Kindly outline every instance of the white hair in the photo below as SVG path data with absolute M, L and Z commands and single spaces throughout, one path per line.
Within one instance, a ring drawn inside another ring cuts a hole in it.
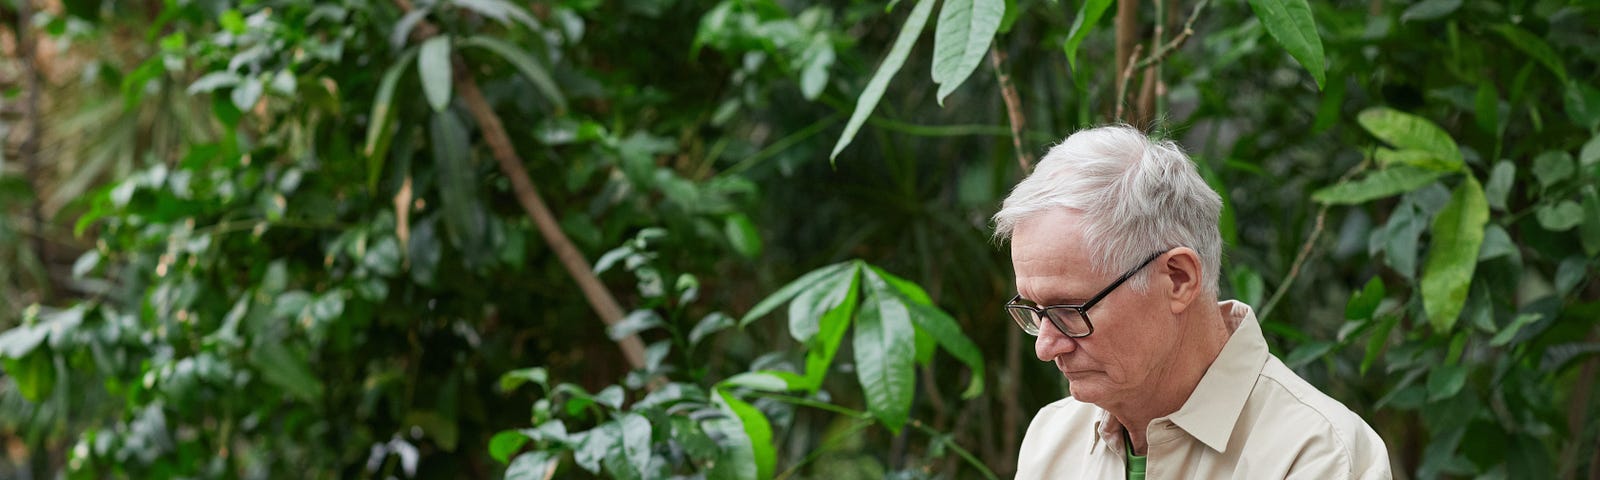
M 1111 125 L 1078 131 L 1051 149 L 1038 163 L 1035 171 L 1014 188 L 994 217 L 996 240 L 1009 240 L 1018 224 L 1040 214 L 1058 208 L 1082 214 L 1083 238 L 1093 253 L 1091 263 L 1096 272 L 1117 276 L 1152 254 L 1180 246 L 1194 249 L 1200 256 L 1204 293 L 1216 295 L 1222 243 L 1218 228 L 1222 205 L 1221 197 L 1206 184 L 1187 155 L 1171 140 L 1153 141 L 1143 133 L 1127 125 Z M 1129 281 L 1137 291 L 1146 288 L 1147 276 L 1142 273 Z

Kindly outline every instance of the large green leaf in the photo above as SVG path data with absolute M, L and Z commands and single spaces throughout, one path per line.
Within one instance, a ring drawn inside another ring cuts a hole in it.
M 857 101 L 856 106 L 844 130 L 830 154 L 830 162 L 850 143 L 877 105 L 892 78 L 901 68 L 921 33 L 931 13 L 935 0 L 918 0 L 918 5 L 913 9 L 890 51 L 870 80 Z
M 939 87 L 936 99 L 941 106 L 944 99 L 966 80 L 981 62 L 1000 25 L 1006 9 L 1005 0 L 944 0 L 935 32 L 935 46 L 932 65 L 932 78 Z
M 471 161 L 471 149 L 466 128 L 454 114 L 448 111 L 433 113 L 430 123 L 430 137 L 443 213 L 447 236 L 465 254 L 483 253 L 473 249 L 480 247 L 487 221 L 477 196 L 478 189 L 476 168 Z
M 1076 68 L 1076 53 L 1080 44 L 1096 26 L 1105 11 L 1111 4 L 1112 0 L 1086 0 L 1080 5 L 1080 9 L 1075 16 L 1067 38 L 1063 45 L 1063 49 L 1075 78 L 1080 76 Z
M 302 401 L 314 402 L 321 397 L 323 385 L 313 374 L 303 352 L 289 347 L 282 341 L 261 341 L 251 351 L 249 355 L 250 363 L 258 370 L 265 381 Z
M 1439 332 L 1447 332 L 1454 326 L 1464 306 L 1474 272 L 1488 219 L 1488 205 L 1481 187 L 1475 178 L 1468 176 L 1454 191 L 1449 202 L 1433 221 L 1433 240 L 1420 282 L 1424 307 L 1431 325 Z
M 378 95 L 373 100 L 373 114 L 366 116 L 366 146 L 361 150 L 366 156 L 366 190 L 378 190 L 378 179 L 384 169 L 384 160 L 389 152 L 389 141 L 394 138 L 394 131 L 389 126 L 389 119 L 394 113 L 395 86 L 400 82 L 400 75 L 405 75 L 405 71 L 416 54 L 416 48 L 408 48 L 384 73 L 384 78 L 378 82 Z
M 1358 204 L 1411 191 L 1429 184 L 1448 173 L 1446 172 L 1407 166 L 1398 166 L 1369 173 L 1362 178 L 1319 189 L 1312 194 L 1312 199 L 1317 202 L 1331 204 Z
M 737 420 L 738 425 L 742 428 L 743 440 L 748 439 L 749 456 L 743 455 L 742 449 L 736 449 L 733 456 L 726 456 L 718 462 L 707 478 L 769 479 L 774 475 L 776 463 L 776 451 L 772 443 L 772 430 L 769 421 L 760 410 L 741 400 L 731 393 L 722 389 L 717 389 L 713 400 L 726 414 Z
M 513 44 L 492 36 L 479 35 L 466 38 L 457 43 L 461 47 L 479 47 L 490 51 L 498 55 L 514 66 L 525 77 L 553 104 L 560 110 L 564 111 L 567 107 L 565 96 L 547 70 L 535 58 Z
M 417 66 L 426 98 L 435 111 L 443 111 L 449 106 L 453 85 L 451 58 L 451 43 L 449 37 L 441 35 L 429 39 L 421 45 L 417 62 Z
M 629 467 L 642 476 L 648 477 L 651 473 L 648 469 L 651 458 L 651 444 L 652 430 L 651 423 L 642 414 L 630 412 L 622 416 L 618 421 L 621 427 L 622 439 L 619 445 Z
M 1250 0 L 1249 4 L 1268 32 L 1294 58 L 1311 73 L 1320 90 L 1325 82 L 1325 66 L 1324 51 L 1311 10 L 1305 0 Z
M 814 270 L 787 284 L 771 295 L 761 301 L 742 317 L 739 322 L 741 328 L 753 321 L 771 312 L 784 303 L 789 301 L 802 292 L 841 273 L 841 269 L 852 268 L 850 275 L 854 275 L 853 270 L 856 264 L 853 260 L 830 265 Z
M 883 279 L 875 275 L 864 275 L 867 296 L 857 320 L 853 336 L 853 344 L 857 374 L 864 391 L 869 411 L 896 435 L 907 420 L 914 392 L 914 379 L 915 333 L 908 308 L 903 301 L 889 292 L 889 287 Z
M 893 291 L 883 293 L 902 297 L 910 311 L 913 322 L 918 331 L 930 335 L 936 343 L 972 370 L 972 377 L 966 389 L 962 394 L 962 398 L 974 398 L 983 392 L 985 371 L 983 359 L 978 347 L 970 338 L 966 336 L 955 319 L 933 304 L 925 292 L 915 283 L 893 275 L 873 265 L 868 274 L 883 280 Z
M 789 329 L 792 337 L 798 342 L 806 343 L 818 332 L 820 319 L 828 311 L 832 310 L 846 300 L 856 287 L 859 268 L 853 265 L 827 278 L 802 292 L 790 303 L 789 313 Z
M 545 480 L 547 474 L 553 467 L 561 458 L 545 451 L 532 451 L 518 456 L 509 465 L 504 476 L 505 480 Z
M 801 388 L 812 391 L 819 389 L 843 340 L 845 334 L 856 312 L 860 289 L 855 287 L 855 276 L 852 272 L 852 283 L 845 298 L 837 306 L 823 314 L 818 323 L 818 330 L 808 343 L 804 381 L 804 385 L 791 385 L 791 388 Z
M 1376 107 L 1362 111 L 1358 117 L 1358 123 L 1366 130 L 1379 139 L 1402 150 L 1410 150 L 1427 152 L 1457 169 L 1461 167 L 1463 159 L 1456 142 L 1445 132 L 1427 119 L 1384 107 Z
M 1543 40 L 1528 32 L 1510 24 L 1501 24 L 1491 28 L 1509 41 L 1518 49 L 1529 55 L 1555 73 L 1563 84 L 1568 83 L 1568 74 L 1563 63 L 1554 50 Z

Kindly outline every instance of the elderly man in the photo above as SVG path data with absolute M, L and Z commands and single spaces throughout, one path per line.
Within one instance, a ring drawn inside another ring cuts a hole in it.
M 1021 328 L 1036 339 L 1037 358 L 1053 364 L 1069 381 L 1071 395 L 1041 409 L 1031 423 L 1021 446 L 1017 479 L 1116 478 L 1372 479 L 1392 476 L 1384 442 L 1358 415 L 1304 381 L 1270 353 L 1251 307 L 1237 301 L 1216 302 L 1221 239 L 1217 228 L 1222 202 L 1202 179 L 1184 153 L 1171 141 L 1153 142 L 1139 131 L 1121 125 L 1080 131 L 1049 151 L 1032 174 L 1015 188 L 994 218 L 998 239 L 1010 238 L 1018 294 L 1005 308 Z

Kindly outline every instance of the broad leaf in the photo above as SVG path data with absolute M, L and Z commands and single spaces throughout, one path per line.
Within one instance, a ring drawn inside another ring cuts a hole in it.
M 939 87 L 936 99 L 941 106 L 944 99 L 966 80 L 981 62 L 1000 25 L 1006 9 L 1005 0 L 944 0 L 935 32 L 935 46 L 932 65 L 932 78 Z
M 814 270 L 787 284 L 771 295 L 764 299 L 751 309 L 739 322 L 740 328 L 769 313 L 784 303 L 789 301 L 802 292 L 807 290 L 819 283 L 829 279 L 841 273 L 840 271 L 849 268 L 853 270 L 849 275 L 854 275 L 853 271 L 856 266 L 854 261 L 830 265 Z
M 867 296 L 857 321 L 853 336 L 856 370 L 866 398 L 869 412 L 897 435 L 907 420 L 914 392 L 913 366 L 915 353 L 914 332 L 908 307 L 899 299 L 887 293 L 888 285 L 875 275 L 865 275 Z
M 860 290 L 852 284 L 845 298 L 837 306 L 823 314 L 818 323 L 818 330 L 808 343 L 807 349 L 804 385 L 795 385 L 791 381 L 791 388 L 795 388 L 816 391 L 821 385 L 841 344 L 856 311 Z
M 507 462 L 511 455 L 519 450 L 529 440 L 528 436 L 517 430 L 509 430 L 499 432 L 492 437 L 489 442 L 489 450 L 492 458 L 503 463 Z
M 751 459 L 755 467 L 754 478 L 767 479 L 774 475 L 776 463 L 776 452 L 772 442 L 772 431 L 769 421 L 761 411 L 724 390 L 716 389 L 715 402 L 728 414 L 737 419 L 750 443 Z M 739 478 L 752 478 L 747 475 Z M 711 478 L 718 478 L 714 474 Z
M 453 89 L 453 80 L 451 62 L 451 43 L 449 37 L 440 35 L 429 39 L 420 46 L 417 66 L 426 98 L 435 111 L 444 111 L 449 105 Z
M 1416 150 L 1430 153 L 1457 169 L 1461 168 L 1463 158 L 1455 141 L 1445 132 L 1427 119 L 1384 107 L 1366 109 L 1358 117 L 1358 123 L 1366 130 L 1379 139 L 1402 150 Z
M 650 473 L 648 469 L 651 457 L 651 447 L 652 427 L 650 422 L 642 415 L 630 412 L 622 416 L 619 421 L 622 437 L 620 446 L 629 466 L 641 476 L 649 476 Z
M 303 353 L 291 348 L 281 341 L 264 341 L 257 344 L 250 352 L 249 359 L 252 365 L 258 370 L 265 381 L 302 401 L 315 403 L 322 395 L 322 384 L 311 371 Z
M 1461 7 L 1462 0 L 1423 0 L 1412 5 L 1404 10 L 1400 18 L 1402 23 L 1414 21 L 1424 21 L 1442 18 L 1452 13 Z
M 1320 90 L 1325 82 L 1325 68 L 1324 51 L 1311 10 L 1305 0 L 1250 0 L 1249 4 L 1270 35 L 1289 52 L 1289 54 L 1310 72 Z
M 820 319 L 827 311 L 832 310 L 846 300 L 856 286 L 859 267 L 853 266 L 827 278 L 801 293 L 791 303 L 788 311 L 790 335 L 798 342 L 806 343 L 818 332 Z
M 432 115 L 429 131 L 443 213 L 447 235 L 455 246 L 470 256 L 478 251 L 485 233 L 487 220 L 477 197 L 478 185 L 476 168 L 471 161 L 471 148 L 466 128 L 453 112 L 441 111 Z
M 564 95 L 547 70 L 535 58 L 513 44 L 491 36 L 477 35 L 462 40 L 457 44 L 461 47 L 476 47 L 488 50 L 498 55 L 511 64 L 539 90 L 558 110 L 563 111 L 567 109 L 567 103 Z
M 1106 10 L 1112 4 L 1112 0 L 1086 0 L 1081 4 L 1070 29 L 1067 39 L 1063 45 L 1063 49 L 1075 78 L 1080 77 L 1076 67 L 1076 53 L 1080 44 L 1095 27 Z
M 1345 311 L 1345 318 L 1352 320 L 1368 319 L 1372 318 L 1385 295 L 1385 286 L 1380 276 L 1375 276 L 1367 282 L 1364 288 L 1351 297 L 1347 304 Z
M 902 296 L 910 311 L 912 320 L 919 332 L 925 332 L 935 340 L 937 344 L 972 370 L 972 376 L 962 397 L 967 399 L 974 398 L 982 393 L 984 388 L 985 365 L 978 346 L 964 334 L 956 320 L 932 303 L 924 291 L 916 284 L 890 274 L 874 266 L 869 274 L 884 280 L 894 291 L 885 293 Z
M 1358 204 L 1411 191 L 1429 184 L 1448 173 L 1406 166 L 1400 166 L 1368 173 L 1360 179 L 1349 181 L 1317 190 L 1312 195 L 1312 199 L 1320 203 L 1335 204 Z
M 1537 180 L 1541 187 L 1548 188 L 1572 176 L 1576 169 L 1573 158 L 1569 153 L 1562 151 L 1546 151 L 1535 157 L 1532 172 Z
M 1556 74 L 1563 84 L 1568 83 L 1568 75 L 1563 62 L 1553 49 L 1543 40 L 1528 32 L 1510 24 L 1501 24 L 1490 28 L 1510 41 L 1513 46 L 1527 54 Z
M 548 474 L 561 459 L 546 451 L 534 451 L 520 455 L 514 459 L 508 467 L 505 474 L 505 480 L 545 480 Z
M 1455 324 L 1465 303 L 1481 246 L 1488 217 L 1488 206 L 1481 187 L 1475 179 L 1469 176 L 1455 189 L 1450 201 L 1433 221 L 1433 240 L 1420 282 L 1424 307 L 1430 323 L 1438 333 L 1448 332 Z
M 849 144 L 876 107 L 893 76 L 899 71 L 921 33 L 931 13 L 935 0 L 918 0 L 917 6 L 913 9 L 890 51 L 870 80 L 857 101 L 855 109 L 829 157 L 831 162 Z
M 1485 194 L 1490 207 L 1503 211 L 1507 209 L 1507 198 L 1512 188 L 1516 173 L 1516 165 L 1509 161 L 1502 160 L 1496 163 L 1491 172 L 1490 177 L 1485 187 Z
M 1427 381 L 1428 401 L 1437 401 L 1447 399 L 1454 396 L 1461 391 L 1465 383 L 1468 370 L 1467 365 L 1445 365 L 1432 369 Z

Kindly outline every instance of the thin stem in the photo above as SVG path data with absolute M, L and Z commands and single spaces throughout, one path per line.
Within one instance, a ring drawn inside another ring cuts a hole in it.
M 1006 106 L 1011 129 L 1011 136 L 1016 157 L 1024 175 L 1031 171 L 1033 160 L 1030 153 L 1022 147 L 1022 138 L 1026 123 L 1026 119 L 1022 109 L 1020 98 L 1010 76 L 1003 67 L 1006 54 L 996 45 L 991 47 L 990 54 L 991 63 L 995 71 L 1001 90 L 1003 100 Z
M 1115 112 L 1114 119 L 1117 121 L 1124 121 L 1124 108 L 1128 83 L 1133 75 L 1135 64 L 1142 50 L 1143 44 L 1133 46 L 1132 52 L 1127 59 L 1126 67 L 1121 73 L 1117 87 L 1115 102 Z
M 1313 250 L 1316 242 L 1320 237 L 1323 231 L 1328 206 L 1324 205 L 1319 210 L 1315 219 L 1315 224 L 1310 236 L 1305 242 L 1293 263 L 1287 276 L 1262 309 L 1259 318 L 1266 319 L 1270 318 L 1270 314 L 1280 300 L 1299 275 L 1302 266 Z
M 500 119 L 483 95 L 465 62 L 458 54 L 452 58 L 454 83 L 460 98 L 472 115 L 502 172 L 511 183 L 515 197 L 563 266 L 578 285 L 585 298 L 608 327 L 622 321 L 623 311 L 615 297 L 591 268 L 588 261 L 563 231 L 526 171 L 523 160 L 516 152 Z M 636 334 L 616 340 L 631 368 L 645 368 L 644 345 Z M 427 21 L 423 21 L 410 33 L 417 39 L 427 38 L 438 34 L 438 28 Z M 412 5 L 406 0 L 394 0 L 403 10 L 410 11 Z
M 1185 43 L 1194 33 L 1193 27 L 1199 15 L 1209 4 L 1209 0 L 1200 0 L 1192 10 L 1190 15 L 1178 35 L 1155 51 L 1147 58 L 1137 63 L 1136 68 L 1145 68 L 1163 60 L 1174 51 L 1182 47 Z
M 749 157 L 718 174 L 718 176 L 730 176 L 737 175 L 767 159 L 821 132 L 839 121 L 842 115 L 835 113 L 812 124 L 771 144 Z
M 830 439 L 826 439 L 821 445 L 796 464 L 792 465 L 774 479 L 776 480 L 785 480 L 795 474 L 801 467 L 814 461 L 833 446 L 854 436 L 874 423 L 869 419 L 857 419 L 849 428 Z

